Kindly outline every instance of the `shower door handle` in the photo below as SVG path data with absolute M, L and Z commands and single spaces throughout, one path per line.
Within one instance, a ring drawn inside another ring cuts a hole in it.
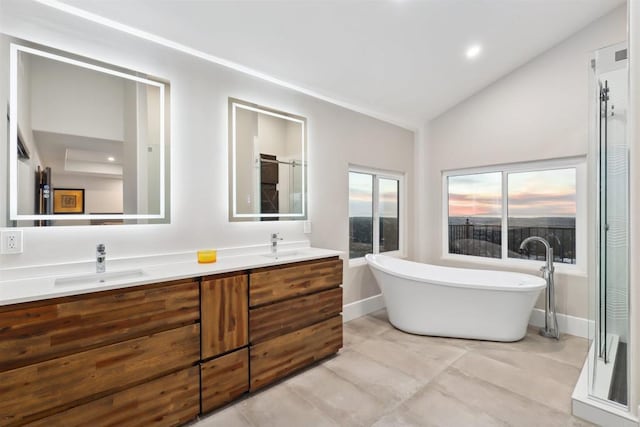
M 601 238 L 599 251 L 604 267 L 600 266 L 599 283 L 600 298 L 599 303 L 599 313 L 600 313 L 598 337 L 600 341 L 598 346 L 599 352 L 599 358 L 603 359 L 608 364 L 607 332 L 607 233 L 609 232 L 608 215 L 607 179 L 608 171 L 608 105 L 610 89 L 606 79 L 604 85 L 600 84 L 599 99 L 600 116 L 599 145 L 600 203 L 601 207 L 600 212 L 600 225 L 601 229 L 600 234 Z

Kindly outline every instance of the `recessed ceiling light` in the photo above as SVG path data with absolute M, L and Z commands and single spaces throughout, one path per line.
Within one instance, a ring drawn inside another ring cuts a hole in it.
M 108 161 L 113 162 L 115 161 L 115 158 L 111 156 L 107 158 Z
M 467 59 L 473 59 L 477 57 L 482 51 L 482 46 L 478 44 L 474 44 L 467 48 L 465 55 L 466 55 Z

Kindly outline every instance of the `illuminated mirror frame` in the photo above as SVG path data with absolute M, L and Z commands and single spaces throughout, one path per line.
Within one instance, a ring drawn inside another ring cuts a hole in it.
M 230 221 L 248 221 L 263 218 L 278 218 L 288 220 L 306 220 L 307 218 L 307 154 L 307 119 L 302 116 L 292 114 L 233 98 L 229 98 L 229 173 L 230 190 L 229 199 L 229 217 Z M 301 131 L 302 203 L 302 212 L 298 213 L 237 213 L 237 206 L 236 160 L 236 113 L 237 109 L 242 109 L 264 114 L 301 124 Z
M 66 56 L 22 45 L 10 43 L 10 78 L 9 131 L 9 221 L 53 220 L 58 221 L 83 220 L 164 220 L 167 215 L 166 203 L 168 200 L 165 168 L 166 164 L 165 145 L 169 138 L 169 105 L 168 82 L 139 77 L 136 72 L 113 65 L 113 68 L 106 68 L 110 65 L 105 63 L 63 52 Z M 53 214 L 45 215 L 26 215 L 18 213 L 18 179 L 17 172 L 18 160 L 17 156 L 18 146 L 18 55 L 22 52 L 27 53 L 115 76 L 158 87 L 160 92 L 160 188 L 159 203 L 160 212 L 156 214 L 71 214 L 57 215 Z M 73 56 L 78 59 L 69 57 Z

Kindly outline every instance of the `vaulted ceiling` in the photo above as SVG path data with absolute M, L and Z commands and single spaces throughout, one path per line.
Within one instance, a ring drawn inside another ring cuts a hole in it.
M 67 4 L 239 64 L 326 96 L 404 123 L 420 124 L 434 117 L 533 58 L 622 4 L 624 0 L 348 0 L 213 1 L 189 0 L 62 0 Z M 473 60 L 468 60 L 464 53 L 472 44 L 480 44 L 483 51 Z

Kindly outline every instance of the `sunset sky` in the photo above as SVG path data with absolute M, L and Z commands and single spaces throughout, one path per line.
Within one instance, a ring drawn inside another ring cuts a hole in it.
M 508 208 L 510 217 L 575 217 L 576 207 L 575 187 L 576 183 L 575 168 L 531 172 L 513 173 L 508 174 Z M 501 172 L 448 177 L 449 195 L 449 216 L 456 217 L 490 216 L 497 217 L 501 216 Z
M 373 213 L 372 195 L 373 187 L 373 177 L 369 174 L 349 172 L 349 217 L 370 217 Z M 379 198 L 380 202 L 379 209 L 379 213 L 381 217 L 398 217 L 398 200 L 397 191 L 398 181 L 380 178 L 379 181 Z

